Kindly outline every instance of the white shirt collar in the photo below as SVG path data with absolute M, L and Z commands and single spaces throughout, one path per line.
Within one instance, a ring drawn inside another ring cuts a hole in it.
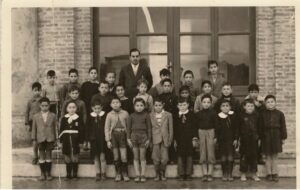
M 72 115 L 68 114 L 66 114 L 65 117 L 68 118 L 68 123 L 71 123 L 72 121 L 78 119 L 76 118 L 80 118 L 79 117 L 76 113 Z
M 187 109 L 187 110 L 183 112 L 179 111 L 179 115 L 182 116 L 180 115 L 186 114 L 190 111 Z
M 155 112 L 156 117 L 157 116 L 161 116 L 164 112 L 164 111 L 163 109 L 160 113 L 157 113 Z
M 98 113 L 92 112 L 89 114 L 93 117 L 97 117 L 97 114 Z M 106 112 L 102 111 L 98 114 L 98 116 L 102 117 L 105 113 Z
M 221 112 L 217 115 L 221 118 L 227 118 L 229 114 L 230 115 L 234 114 L 234 112 L 233 111 L 229 111 L 228 114 L 226 114 L 222 112 Z

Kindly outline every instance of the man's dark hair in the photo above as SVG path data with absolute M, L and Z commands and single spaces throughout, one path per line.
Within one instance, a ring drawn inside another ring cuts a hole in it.
M 140 56 L 140 50 L 136 48 L 132 48 L 132 50 L 131 48 L 129 54 L 131 57 L 132 52 L 138 52 Z

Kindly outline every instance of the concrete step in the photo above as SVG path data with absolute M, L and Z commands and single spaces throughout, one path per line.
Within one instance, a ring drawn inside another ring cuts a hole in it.
M 39 165 L 31 165 L 32 153 L 31 148 L 24 148 L 20 149 L 13 149 L 13 177 L 30 177 L 39 176 L 40 174 Z M 288 155 L 280 156 L 279 163 L 279 176 L 284 177 L 296 177 L 296 160 L 292 157 L 288 157 Z M 78 175 L 81 177 L 95 177 L 95 172 L 94 165 L 88 156 L 88 152 L 83 152 L 80 156 L 81 161 L 80 162 Z M 60 176 L 62 177 L 66 175 L 65 166 L 63 162 L 62 157 L 60 151 L 54 151 L 53 158 L 53 162 L 52 175 L 56 177 Z M 166 176 L 170 178 L 173 178 L 177 176 L 177 165 L 167 165 Z M 194 163 L 193 177 L 201 177 L 202 173 L 201 168 L 199 164 Z M 107 177 L 111 177 L 111 178 L 115 176 L 115 170 L 113 165 L 107 165 L 106 173 Z M 222 173 L 220 164 L 216 164 L 214 167 L 213 177 L 221 177 Z M 153 164 L 147 166 L 146 173 L 146 177 L 154 177 L 155 173 Z M 258 175 L 262 177 L 266 175 L 265 165 L 258 165 Z M 236 160 L 233 172 L 234 177 L 240 176 L 238 160 Z M 129 176 L 134 178 L 134 169 L 132 165 L 129 165 Z M 59 158 L 56 157 L 59 154 Z

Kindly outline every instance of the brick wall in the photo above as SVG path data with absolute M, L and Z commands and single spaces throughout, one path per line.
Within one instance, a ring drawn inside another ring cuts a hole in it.
M 286 117 L 286 121 L 288 130 L 288 139 L 284 149 L 284 151 L 295 151 L 295 132 L 296 126 L 295 97 L 295 28 L 294 7 L 260 7 L 256 9 L 257 41 L 257 68 L 257 82 L 261 87 L 262 95 L 271 94 L 276 95 L 277 98 L 278 108 L 283 111 Z

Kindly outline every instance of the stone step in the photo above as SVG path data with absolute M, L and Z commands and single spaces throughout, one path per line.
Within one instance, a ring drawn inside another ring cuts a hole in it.
M 31 162 L 32 155 L 31 154 L 31 149 L 28 148 L 24 149 L 13 149 L 13 177 L 32 177 L 40 175 L 40 170 L 38 165 L 32 165 Z M 278 167 L 279 171 L 279 176 L 284 177 L 296 177 L 296 161 L 293 157 L 289 157 L 286 155 L 280 158 Z M 88 156 L 88 152 L 82 152 L 80 156 L 81 160 L 80 159 L 79 171 L 78 175 L 81 177 L 95 177 L 95 171 L 94 166 Z M 66 175 L 65 166 L 59 151 L 58 152 L 54 151 L 53 158 L 53 164 L 52 175 L 56 177 L 60 176 L 62 177 Z M 170 178 L 173 178 L 177 176 L 177 165 L 167 165 L 166 176 Z M 193 177 L 201 177 L 202 173 L 201 168 L 199 164 L 195 162 L 194 167 Z M 148 164 L 146 171 L 146 177 L 154 177 L 155 173 L 153 164 Z M 115 176 L 115 170 L 113 165 L 109 164 L 106 170 L 107 177 L 111 177 L 111 178 Z M 216 164 L 214 167 L 213 177 L 221 177 L 222 173 L 220 164 Z M 265 176 L 266 174 L 265 165 L 258 165 L 258 176 Z M 233 172 L 234 177 L 240 176 L 238 160 L 236 160 Z M 129 168 L 129 176 L 134 178 L 134 168 L 130 163 Z M 59 159 L 56 159 L 55 155 L 60 155 Z

